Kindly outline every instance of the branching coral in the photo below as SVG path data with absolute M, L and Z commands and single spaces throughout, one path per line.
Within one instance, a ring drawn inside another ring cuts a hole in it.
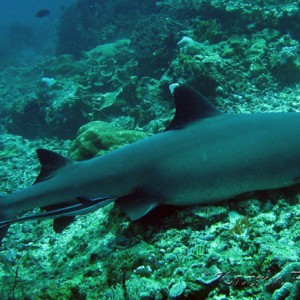
M 266 285 L 266 289 L 269 293 L 273 293 L 272 300 L 282 299 L 286 299 L 293 300 L 299 299 L 300 293 L 300 284 L 299 280 L 300 272 L 300 265 L 299 261 L 294 263 L 291 263 L 287 265 L 278 273 L 269 280 Z

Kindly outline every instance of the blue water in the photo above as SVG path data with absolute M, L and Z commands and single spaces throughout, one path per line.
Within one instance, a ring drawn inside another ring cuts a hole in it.
M 2 25 L 6 25 L 10 24 L 14 22 L 18 22 L 33 26 L 38 26 L 42 19 L 47 19 L 51 21 L 56 21 L 63 11 L 62 6 L 66 7 L 73 3 L 77 0 L 8 0 L 0 0 L 0 21 Z M 35 17 L 36 12 L 42 9 L 47 9 L 51 12 L 49 16 L 45 18 L 40 19 Z
M 37 55 L 46 55 L 53 54 L 55 50 L 55 43 L 57 28 L 59 24 L 59 18 L 67 7 L 76 2 L 76 0 L 0 0 L 0 60 L 6 60 L 7 53 L 11 50 L 15 52 L 15 48 L 20 48 L 18 56 L 18 60 L 26 60 L 27 57 L 33 57 Z M 47 17 L 40 18 L 35 17 L 36 13 L 44 8 L 50 11 L 50 13 Z M 32 42 L 30 36 L 28 39 L 27 35 L 34 36 L 34 40 Z

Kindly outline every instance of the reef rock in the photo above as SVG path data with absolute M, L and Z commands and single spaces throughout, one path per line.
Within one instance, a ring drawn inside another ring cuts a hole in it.
M 80 160 L 89 159 L 95 156 L 100 155 L 141 139 L 147 137 L 147 134 L 143 132 L 131 130 L 122 130 L 108 123 L 101 121 L 94 121 L 80 127 L 78 134 L 71 149 L 69 157 L 75 160 Z

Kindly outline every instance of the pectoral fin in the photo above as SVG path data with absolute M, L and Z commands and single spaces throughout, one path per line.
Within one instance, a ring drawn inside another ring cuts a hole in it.
M 140 196 L 140 195 L 135 194 L 124 197 L 120 198 L 119 198 L 115 201 L 125 212 L 130 218 L 132 220 L 136 220 L 141 218 L 156 207 L 159 206 L 157 202 L 150 198 L 145 198 Z

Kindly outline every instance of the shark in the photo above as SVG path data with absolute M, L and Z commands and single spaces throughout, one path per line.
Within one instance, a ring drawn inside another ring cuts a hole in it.
M 41 165 L 41 172 L 32 186 L 0 197 L 0 239 L 2 239 L 11 224 L 32 220 L 48 218 L 54 218 L 54 231 L 61 232 L 77 215 L 89 213 L 113 202 L 120 206 L 132 220 L 140 219 L 156 207 L 163 205 L 183 206 L 213 204 L 248 192 L 293 186 L 300 182 L 300 137 L 299 133 L 300 123 L 300 112 L 233 114 L 221 112 L 197 90 L 182 84 L 172 84 L 170 88 L 174 99 L 176 108 L 173 120 L 164 131 L 100 156 L 84 161 L 72 161 L 54 152 L 44 149 L 37 149 L 37 155 Z M 41 212 L 20 216 L 23 211 L 41 207 Z

